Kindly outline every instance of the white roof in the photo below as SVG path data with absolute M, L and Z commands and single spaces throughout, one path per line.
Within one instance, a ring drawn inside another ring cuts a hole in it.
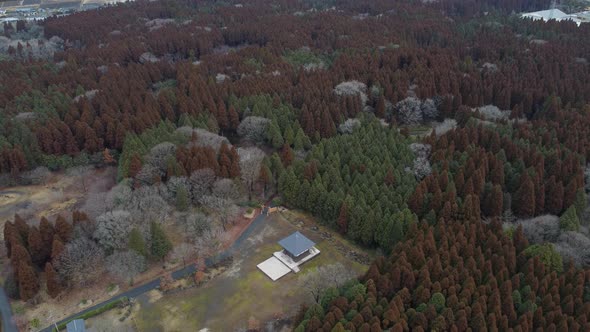
M 268 276 L 271 280 L 275 281 L 287 274 L 292 270 L 275 257 L 274 256 L 257 265 L 258 268 Z
M 529 18 L 535 20 L 539 20 L 548 21 L 553 19 L 557 21 L 561 21 L 570 20 L 575 22 L 579 26 L 582 20 L 579 19 L 576 14 L 569 15 L 558 9 L 549 9 L 535 12 L 523 13 L 519 16 L 522 18 Z
M 525 13 L 521 14 L 521 17 L 525 17 L 540 18 L 547 21 L 548 20 L 555 19 L 557 20 L 563 18 L 568 17 L 568 15 L 562 11 L 558 9 L 547 9 L 549 10 L 544 10 L 535 12 Z

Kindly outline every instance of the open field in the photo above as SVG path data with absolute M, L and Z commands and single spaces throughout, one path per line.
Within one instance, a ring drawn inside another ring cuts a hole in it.
M 52 174 L 45 184 L 39 185 L 20 186 L 0 189 L 0 227 L 3 227 L 5 222 L 14 218 L 14 214 L 19 213 L 23 218 L 37 221 L 42 217 L 50 218 L 60 213 L 67 215 L 80 206 L 85 201 L 87 194 L 104 192 L 108 191 L 115 183 L 115 176 L 116 168 L 112 167 L 96 170 L 92 169 L 83 175 L 84 181 L 82 182 L 80 176 L 74 176 L 57 173 Z
M 360 275 L 366 270 L 366 266 L 346 257 L 344 251 L 361 251 L 345 241 L 311 221 L 302 219 L 300 214 L 287 213 L 292 222 L 280 215 L 274 215 L 258 226 L 250 238 L 243 242 L 234 255 L 234 263 L 222 274 L 200 287 L 162 296 L 155 291 L 141 296 L 136 303 L 141 308 L 130 318 L 136 323 L 138 331 L 179 331 L 190 330 L 195 331 L 206 328 L 212 331 L 228 331 L 247 327 L 249 319 L 253 318 L 260 322 L 268 321 L 278 317 L 289 317 L 295 313 L 299 304 L 307 299 L 307 295 L 298 286 L 298 281 L 301 276 L 319 266 L 340 262 Z M 300 230 L 316 242 L 321 254 L 303 266 L 299 274 L 290 273 L 274 283 L 255 266 L 270 256 L 281 247 L 276 242 L 296 230 Z

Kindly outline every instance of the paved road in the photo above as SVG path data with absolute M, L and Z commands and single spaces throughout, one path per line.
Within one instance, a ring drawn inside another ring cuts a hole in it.
M 11 308 L 7 297 L 5 292 L 3 288 L 0 288 L 0 310 L 2 317 L 2 332 L 18 332 L 16 325 L 12 316 Z
M 160 278 L 119 294 L 107 300 L 97 304 L 57 322 L 57 325 L 75 318 L 88 312 L 96 309 L 123 297 L 134 298 L 142 294 L 152 290 L 158 288 L 160 284 Z M 243 232 L 240 236 L 229 248 L 215 256 L 207 259 L 205 261 L 206 266 L 209 267 L 222 260 L 230 256 L 231 256 L 233 250 L 241 245 L 250 235 L 255 229 L 257 225 L 263 222 L 266 218 L 266 213 L 268 208 L 265 208 L 259 216 L 254 219 L 248 227 Z M 181 279 L 196 272 L 195 264 L 192 264 L 172 273 L 172 277 L 175 279 Z M 3 308 L 2 298 L 0 295 L 0 309 L 2 312 L 3 322 L 5 322 L 4 317 L 6 317 Z M 56 325 L 51 325 L 40 331 L 43 332 L 51 332 Z M 5 324 L 4 331 L 7 332 L 17 332 L 15 325 L 12 330 L 7 329 Z M 9 317 L 11 316 L 10 307 L 8 304 L 8 311 Z M 10 322 L 14 325 L 11 319 Z

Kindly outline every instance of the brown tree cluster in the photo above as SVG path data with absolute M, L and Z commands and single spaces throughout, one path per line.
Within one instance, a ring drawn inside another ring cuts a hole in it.
M 433 227 L 426 224 L 413 225 L 408 239 L 396 246 L 390 258 L 379 257 L 361 280 L 365 288 L 354 288 L 322 302 L 324 310 L 312 306 L 303 318 L 303 331 L 429 331 L 466 331 L 470 330 L 529 331 L 543 330 L 554 331 L 585 331 L 589 329 L 590 304 L 587 300 L 590 271 L 575 269 L 571 263 L 563 273 L 550 270 L 538 257 L 526 255 L 523 251 L 528 245 L 519 228 L 512 238 L 503 232 L 501 224 L 496 221 L 489 225 L 478 222 L 461 223 L 453 221 L 440 223 Z
M 63 286 L 52 264 L 63 251 L 65 243 L 71 240 L 74 226 L 88 220 L 86 214 L 75 210 L 72 215 L 72 223 L 68 222 L 63 216 L 58 215 L 53 224 L 46 218 L 42 217 L 38 226 L 31 226 L 22 218 L 17 213 L 13 222 L 6 222 L 4 228 L 4 236 L 7 254 L 10 259 L 14 277 L 20 298 L 26 301 L 35 297 L 40 290 L 41 280 L 41 275 L 44 271 L 47 288 L 47 293 L 52 297 L 56 297 L 61 291 Z
M 131 3 L 49 19 L 43 23 L 47 38 L 56 35 L 67 41 L 65 50 L 57 54 L 55 60 L 62 61 L 59 70 L 40 60 L 0 62 L 0 80 L 11 83 L 0 86 L 0 105 L 10 117 L 31 108 L 42 120 L 25 120 L 19 127 L 10 122 L 2 122 L 1 134 L 13 138 L 23 124 L 30 129 L 36 141 L 28 147 L 17 139 L 1 153 L 0 170 L 16 172 L 39 163 L 41 154 L 74 156 L 82 152 L 95 153 L 107 148 L 120 150 L 127 132 L 140 133 L 164 120 L 178 121 L 183 116 L 212 115 L 222 134 L 232 135 L 244 114 L 229 106 L 231 98 L 267 93 L 296 108 L 299 123 L 307 136 L 315 140 L 334 135 L 339 124 L 369 106 L 378 117 L 392 118 L 389 102 L 394 104 L 412 94 L 422 99 L 436 97 L 441 117 L 454 117 L 462 105 L 472 107 L 490 104 L 512 111 L 512 116 L 529 118 L 550 129 L 533 139 L 557 139 L 571 150 L 588 156 L 588 112 L 577 111 L 590 96 L 590 86 L 582 80 L 590 74 L 583 55 L 590 53 L 588 35 L 573 24 L 520 21 L 516 24 L 493 29 L 490 24 L 472 25 L 468 21 L 488 10 L 507 12 L 544 7 L 548 1 L 448 1 L 432 4 L 417 4 L 412 1 L 337 1 L 338 11 L 307 12 L 310 3 L 284 0 L 272 8 L 263 1 L 253 1 L 243 7 L 223 6 L 206 1 L 171 1 Z M 367 105 L 356 95 L 338 96 L 332 91 L 337 84 L 355 79 L 367 85 Z M 517 36 L 532 32 L 545 36 L 549 43 L 537 45 Z M 309 57 L 313 63 L 322 60 L 324 69 L 306 70 L 297 57 Z M 185 24 L 160 24 L 154 19 L 187 18 Z M 202 13 L 201 6 L 216 8 L 212 14 Z M 145 61 L 146 52 L 158 58 L 157 62 Z M 49 107 L 39 110 L 38 94 Z M 358 13 L 369 13 L 367 19 L 356 19 Z M 224 74 L 228 78 L 217 83 L 217 74 Z M 199 20 L 189 20 L 190 16 L 199 14 Z M 34 100 L 26 103 L 20 97 L 29 97 Z M 573 120 L 562 123 L 563 115 Z M 457 33 L 456 24 L 466 33 Z
M 432 136 L 425 140 L 433 146 L 432 160 L 436 167 L 432 174 L 426 177 L 416 188 L 408 202 L 412 210 L 420 216 L 424 216 L 431 211 L 439 218 L 446 220 L 458 219 L 467 220 L 480 220 L 481 216 L 497 217 L 502 216 L 505 210 L 512 210 L 517 216 L 525 218 L 548 213 L 558 215 L 574 203 L 576 193 L 584 188 L 584 166 L 581 161 L 585 156 L 566 147 L 561 147 L 549 136 L 544 140 L 535 138 L 533 124 L 518 125 L 514 135 L 502 134 L 497 130 L 479 125 L 472 125 L 451 131 L 441 137 Z M 512 126 L 507 124 L 504 128 Z

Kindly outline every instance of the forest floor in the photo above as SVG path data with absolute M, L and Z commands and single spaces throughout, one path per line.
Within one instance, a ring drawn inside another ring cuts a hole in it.
M 207 329 L 213 331 L 229 331 L 248 326 L 248 321 L 253 319 L 259 322 L 264 322 L 279 318 L 287 318 L 293 315 L 301 302 L 306 300 L 308 296 L 298 285 L 300 278 L 319 266 L 340 263 L 361 275 L 369 266 L 358 261 L 370 261 L 369 255 L 331 231 L 319 225 L 311 218 L 299 213 L 289 211 L 268 217 L 263 223 L 259 224 L 249 237 L 235 251 L 232 265 L 202 286 L 168 294 L 153 291 L 138 297 L 130 320 L 138 331 L 171 331 Z M 274 251 L 281 250 L 278 241 L 298 229 L 315 242 L 321 251 L 320 255 L 304 265 L 299 274 L 290 273 L 274 283 L 255 266 L 270 257 Z M 92 321 L 100 325 L 101 316 Z

